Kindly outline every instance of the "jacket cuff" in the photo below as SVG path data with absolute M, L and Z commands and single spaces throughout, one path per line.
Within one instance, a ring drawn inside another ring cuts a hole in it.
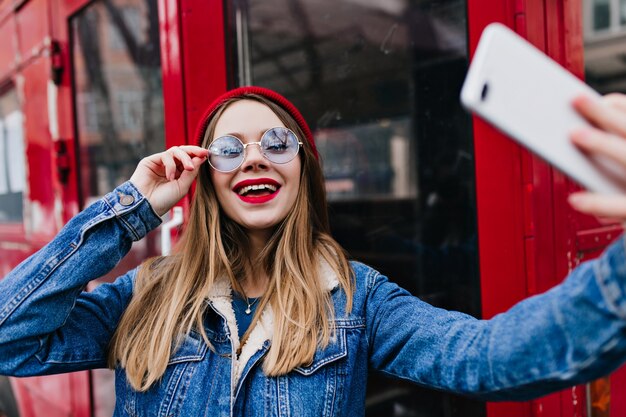
M 594 266 L 596 279 L 598 285 L 608 308 L 614 313 L 622 319 L 626 321 L 626 239 L 623 234 L 620 238 L 610 245 Z
M 134 241 L 140 240 L 149 232 L 159 226 L 162 222 L 161 218 L 157 215 L 148 201 L 130 181 L 126 181 L 111 192 L 105 195 L 103 199 L 108 206 L 113 211 L 114 215 L 129 232 L 133 237 Z

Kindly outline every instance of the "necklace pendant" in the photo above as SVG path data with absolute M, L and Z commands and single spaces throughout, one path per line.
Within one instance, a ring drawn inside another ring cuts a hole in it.
M 250 306 L 248 306 L 248 307 L 245 311 L 245 313 L 249 315 L 251 312 Z

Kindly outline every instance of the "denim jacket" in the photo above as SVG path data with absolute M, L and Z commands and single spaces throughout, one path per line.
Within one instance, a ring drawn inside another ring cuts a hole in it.
M 116 369 L 116 416 L 364 416 L 367 373 L 371 369 L 427 387 L 490 400 L 524 400 L 609 373 L 626 359 L 626 258 L 624 238 L 620 238 L 597 260 L 581 265 L 560 285 L 539 296 L 529 298 L 490 320 L 478 320 L 465 314 L 435 308 L 423 302 L 366 265 L 352 262 L 356 283 L 352 312 L 345 314 L 346 297 L 328 270 L 324 279 L 335 306 L 335 336 L 327 347 L 318 349 L 312 362 L 280 377 L 266 377 L 261 365 L 272 339 L 273 311 L 265 310 L 238 358 L 235 354 L 239 343 L 231 303 L 231 290 L 226 280 L 218 283 L 208 298 L 204 326 L 214 349 L 210 349 L 197 332 L 193 330 L 172 355 L 164 376 L 146 392 L 136 392 L 128 385 L 124 369 Z M 0 374 L 19 376 L 40 375 L 105 367 L 109 340 L 132 295 L 136 269 L 90 292 L 83 291 L 88 282 L 110 271 L 135 242 L 161 222 L 146 200 L 128 181 L 72 219 L 53 241 L 15 268 L 0 284 Z

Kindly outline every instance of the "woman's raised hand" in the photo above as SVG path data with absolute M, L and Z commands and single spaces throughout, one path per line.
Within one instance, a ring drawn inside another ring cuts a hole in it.
M 133 184 L 148 200 L 152 207 L 159 216 L 164 214 L 187 193 L 201 166 L 207 160 L 208 150 L 197 146 L 186 146 L 172 147 L 163 152 L 151 155 L 142 159 L 130 179 Z
M 626 172 L 626 95 L 618 94 L 610 94 L 598 99 L 579 96 L 573 103 L 574 108 L 595 127 L 581 129 L 574 131 L 571 136 L 572 142 L 585 152 L 610 158 L 622 165 Z M 604 195 L 588 192 L 579 192 L 570 195 L 569 202 L 577 210 L 598 217 L 622 222 L 626 222 L 626 195 Z

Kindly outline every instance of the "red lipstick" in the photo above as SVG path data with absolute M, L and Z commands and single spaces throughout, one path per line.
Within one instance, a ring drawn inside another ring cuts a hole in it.
M 253 179 L 248 179 L 241 181 L 234 186 L 232 190 L 243 202 L 251 204 L 260 204 L 265 203 L 275 198 L 280 190 L 280 184 L 275 180 L 268 178 L 257 178 Z M 270 189 L 265 189 L 270 193 L 263 195 L 244 195 L 240 194 L 241 190 L 246 187 L 256 186 L 254 185 L 266 185 L 271 187 Z M 276 190 L 271 190 L 273 187 Z

